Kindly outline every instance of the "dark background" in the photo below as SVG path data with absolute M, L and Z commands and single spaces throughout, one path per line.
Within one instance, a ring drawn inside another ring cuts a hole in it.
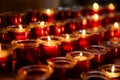
M 117 10 L 120 10 L 120 5 L 119 7 L 120 3 L 120 0 L 0 0 L 0 12 L 9 11 L 24 11 L 29 9 L 33 9 L 48 8 L 55 8 L 55 9 L 59 7 L 57 6 L 68 6 L 77 5 L 84 6 L 88 6 L 93 4 L 93 2 L 97 2 L 102 5 L 105 5 L 112 2 L 113 3 L 114 3 L 117 8 Z

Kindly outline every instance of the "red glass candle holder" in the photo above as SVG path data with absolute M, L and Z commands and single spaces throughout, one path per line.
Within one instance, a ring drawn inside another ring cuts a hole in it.
M 9 25 L 15 25 L 22 24 L 24 21 L 24 17 L 23 17 L 25 14 L 25 12 L 21 13 L 9 12 L 5 14 L 6 16 L 6 23 L 7 27 Z
M 78 47 L 79 49 L 83 49 L 91 44 L 93 35 L 93 32 L 92 32 L 88 30 L 79 30 L 75 32 L 72 33 L 79 36 L 79 38 L 77 42 L 79 46 Z
M 42 13 L 43 21 L 48 22 L 54 22 L 54 19 L 55 13 L 54 9 L 41 9 L 40 12 Z
M 18 69 L 23 66 L 37 64 L 39 64 L 40 60 L 39 57 L 42 56 L 41 51 L 39 47 L 39 43 L 35 40 L 30 39 L 32 40 L 26 39 L 28 40 L 18 40 L 12 41 L 12 43 L 15 47 L 14 52 L 15 63 L 16 61 L 15 66 L 15 68 Z
M 69 52 L 66 54 L 66 58 L 67 57 L 77 60 L 77 63 L 73 70 L 74 72 L 73 71 L 74 75 L 73 73 L 74 77 L 79 77 L 81 72 L 84 71 L 86 71 L 90 69 L 90 63 L 91 65 L 90 61 L 94 56 L 95 55 L 88 53 L 90 52 L 84 51 L 71 51 L 73 52 Z
M 14 34 L 16 40 L 24 40 L 29 38 L 29 34 L 30 30 L 31 29 L 27 28 L 27 26 L 22 25 L 18 25 L 14 27 L 11 27 L 11 30 Z
M 45 53 L 46 57 L 45 56 L 46 59 L 52 57 L 61 56 L 61 44 L 62 38 L 58 36 L 44 36 L 37 39 L 40 41 L 40 48 L 44 51 L 42 51 L 44 55 Z
M 16 80 L 39 80 L 37 79 L 41 80 L 45 79 L 44 80 L 50 79 L 49 78 L 51 75 L 53 71 L 52 68 L 48 67 L 50 66 L 44 65 L 28 65 L 30 66 L 25 66 L 21 67 L 18 71 L 18 73 L 16 77 Z
M 62 45 L 63 51 L 64 52 L 62 52 L 64 56 L 65 56 L 67 52 L 69 52 L 74 51 L 78 49 L 78 46 L 77 41 L 79 37 L 78 35 L 70 34 L 64 34 L 60 36 L 64 38 L 61 45 Z
M 76 32 L 76 26 L 74 21 L 72 20 L 67 20 L 65 26 L 65 33 L 70 33 L 70 34 L 74 32 L 75 30 Z
M 50 22 L 46 22 L 43 21 L 39 22 L 31 24 L 32 27 L 33 25 L 34 31 L 37 37 L 45 36 L 49 34 L 50 34 L 50 26 L 54 25 Z M 34 34 L 33 36 L 35 36 Z
M 80 75 L 82 79 L 83 80 L 110 80 L 110 78 L 105 75 L 106 74 L 101 71 L 97 70 L 89 70 L 91 71 L 84 72 L 83 71 Z
M 57 21 L 59 22 L 55 22 L 54 25 L 53 24 L 50 28 L 50 34 L 58 36 L 64 33 L 65 33 L 65 24 L 67 23 L 63 22 Z
M 0 47 L 1 48 L 0 51 L 0 74 L 5 74 L 3 75 L 10 73 L 12 73 L 12 58 L 13 48 L 11 44 L 1 44 Z
M 119 58 L 119 55 L 120 45 L 116 43 L 110 41 L 106 41 L 100 44 L 103 45 L 109 48 L 110 49 L 106 56 L 106 60 L 105 58 L 106 63 L 113 63 L 116 58 Z
M 120 78 L 120 65 L 114 64 L 107 64 L 100 66 L 99 69 L 100 70 L 105 73 L 105 75 L 111 79 L 112 80 L 119 80 Z
M 92 45 L 84 49 L 89 52 L 91 52 L 89 53 L 94 55 L 94 57 L 91 61 L 91 68 L 95 69 L 96 68 L 97 70 L 98 66 L 105 64 L 105 61 L 106 55 L 109 50 L 110 49 L 106 47 L 101 45 Z
M 51 77 L 51 80 L 55 79 L 56 80 L 67 80 L 71 78 L 72 78 L 72 77 L 74 73 L 72 71 L 73 68 L 76 64 L 76 60 L 72 60 L 71 58 L 63 57 L 52 57 L 54 58 L 50 58 L 47 60 L 49 67 L 50 65 L 52 69 L 53 67 L 53 73 Z

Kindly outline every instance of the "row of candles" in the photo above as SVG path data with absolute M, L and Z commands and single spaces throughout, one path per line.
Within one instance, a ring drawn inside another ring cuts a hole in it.
M 79 78 L 80 80 L 80 76 L 83 80 L 89 80 L 89 74 L 92 76 L 98 73 L 102 75 L 102 76 L 98 75 L 97 75 L 92 79 L 97 79 L 95 78 L 99 76 L 101 77 L 97 78 L 98 79 L 106 80 L 110 80 L 119 79 L 120 74 L 119 69 L 119 65 L 115 64 L 118 61 L 115 59 L 120 58 L 120 50 L 119 52 L 120 44 L 120 38 L 119 40 L 120 33 L 119 22 L 115 22 L 120 20 L 119 19 L 119 13 L 114 14 L 115 10 L 115 9 L 113 4 L 108 5 L 113 7 L 108 9 L 108 12 L 112 13 L 112 17 L 111 18 L 111 13 L 109 17 L 105 15 L 106 16 L 100 14 L 99 5 L 96 3 L 94 3 L 93 8 L 94 10 L 87 15 L 87 17 L 79 17 L 73 19 L 67 20 L 62 21 L 54 22 L 53 14 L 49 15 L 49 19 L 47 19 L 47 22 L 43 21 L 40 21 L 36 22 L 37 20 L 30 17 L 33 22 L 28 25 L 16 24 L 10 25 L 2 29 L 0 36 L 1 38 L 0 40 L 2 44 L 1 43 L 0 50 L 0 73 L 5 74 L 18 71 L 17 80 L 38 80 L 38 78 L 44 80 L 68 80 L 68 78 Z M 89 71 L 91 69 L 96 69 L 96 71 Z M 51 14 L 50 9 L 46 11 Z M 61 15 L 60 18 L 62 20 L 61 18 L 63 18 Z M 86 14 L 88 14 L 89 10 L 88 11 Z M 102 14 L 104 11 L 103 9 Z M 66 17 L 65 14 L 64 17 Z

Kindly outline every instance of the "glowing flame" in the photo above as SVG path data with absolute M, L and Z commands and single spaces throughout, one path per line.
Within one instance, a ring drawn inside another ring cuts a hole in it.
M 69 40 L 70 38 L 70 37 L 67 33 L 66 35 L 66 39 Z
M 119 28 L 119 24 L 116 22 L 115 21 L 114 26 L 116 29 Z
M 114 4 L 110 3 L 108 6 L 109 10 L 114 10 L 115 8 Z
M 95 2 L 94 4 L 93 2 L 93 10 L 95 11 L 99 11 L 99 4 Z
M 86 31 L 84 30 L 82 30 L 82 37 L 85 37 L 86 35 Z
M 79 56 L 83 56 L 83 54 L 84 53 L 80 52 Z
M 41 21 L 40 24 L 42 26 L 46 23 L 43 21 Z
M 82 21 L 82 24 L 85 25 L 87 24 L 87 21 L 85 17 Z
M 93 18 L 94 21 L 98 21 L 99 19 L 99 15 L 98 14 L 94 14 L 93 17 Z
M 51 41 L 51 39 L 49 35 L 48 37 L 48 41 Z
M 111 69 L 111 72 L 114 73 L 115 69 L 115 68 L 114 64 Z
M 50 15 L 53 14 L 53 10 L 49 9 L 47 9 L 46 12 L 46 14 Z
M 22 25 L 18 25 L 20 31 L 21 30 L 23 29 L 22 26 Z

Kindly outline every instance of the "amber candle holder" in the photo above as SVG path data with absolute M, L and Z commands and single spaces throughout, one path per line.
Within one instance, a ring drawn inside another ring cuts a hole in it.
M 29 65 L 38 64 L 40 59 L 39 58 L 41 54 L 42 56 L 41 51 L 39 47 L 39 42 L 38 44 L 37 40 L 31 39 L 27 39 L 25 40 L 16 40 L 12 41 L 12 43 L 15 47 L 14 46 L 15 50 L 14 48 L 14 54 L 15 68 L 18 69 L 23 66 Z
M 47 55 L 45 57 L 46 59 L 52 57 L 61 56 L 61 44 L 62 38 L 59 36 L 44 36 L 37 39 L 40 41 L 40 47 L 42 50 L 43 54 Z
M 70 57 L 69 58 L 77 60 L 77 63 L 73 70 L 74 72 L 73 71 L 74 75 L 73 73 L 74 77 L 78 77 L 77 78 L 79 77 L 81 72 L 84 71 L 85 71 L 89 70 L 91 65 L 89 64 L 91 64 L 90 61 L 93 57 L 94 59 L 94 55 L 89 53 L 90 52 L 84 51 L 71 51 L 73 52 L 68 52 L 66 55 L 66 57 Z
M 103 65 L 99 67 L 100 70 L 105 73 L 106 77 L 107 76 L 112 80 L 119 80 L 120 78 L 120 65 L 114 64 L 105 64 L 107 65 Z
M 83 71 L 80 75 L 82 79 L 83 80 L 112 80 L 110 78 L 106 76 L 104 72 L 97 70 L 89 70 L 91 71 L 84 72 Z
M 71 78 L 72 78 L 72 77 L 74 73 L 72 71 L 73 68 L 76 64 L 76 60 L 70 59 L 72 58 L 62 57 L 52 57 L 54 58 L 50 58 L 47 60 L 49 67 L 50 65 L 52 69 L 53 67 L 54 72 L 53 70 L 53 73 L 51 77 L 51 80 L 53 79 L 58 80 L 67 80 Z
M 25 66 L 21 67 L 18 71 L 18 73 L 16 77 L 16 80 L 45 80 L 49 79 L 53 71 L 52 68 L 48 67 L 50 66 L 44 65 L 28 65 L 30 66 Z
M 105 64 L 105 61 L 106 55 L 109 50 L 110 49 L 104 46 L 98 45 L 92 45 L 84 49 L 94 55 L 94 57 L 91 61 L 91 68 L 95 69 L 96 68 L 97 70 L 98 66 Z

